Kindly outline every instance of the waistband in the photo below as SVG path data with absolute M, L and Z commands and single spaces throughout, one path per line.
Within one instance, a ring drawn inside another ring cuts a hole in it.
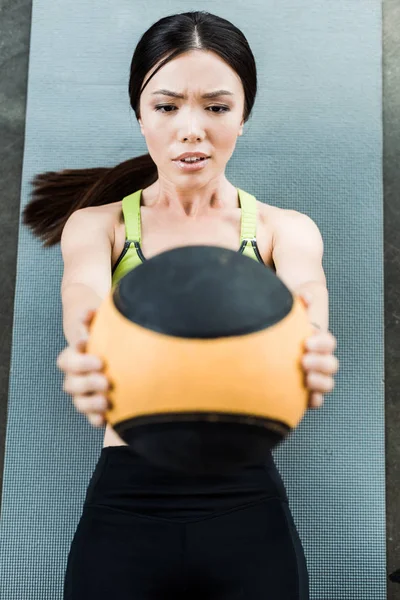
M 201 518 L 264 499 L 277 498 L 287 502 L 286 490 L 281 477 L 276 467 L 272 454 L 267 457 L 264 464 L 242 468 L 233 473 L 218 475 L 189 475 L 163 469 L 152 465 L 132 450 L 131 446 L 108 446 L 103 448 L 87 491 L 85 505 L 94 504 L 135 514 L 139 514 L 166 519 L 183 520 L 190 518 Z

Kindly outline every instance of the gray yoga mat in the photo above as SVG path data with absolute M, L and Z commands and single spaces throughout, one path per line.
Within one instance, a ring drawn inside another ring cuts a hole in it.
M 386 598 L 383 276 L 383 240 L 381 34 L 381 1 L 255 0 L 247 2 L 159 0 L 67 0 L 33 0 L 33 11 L 21 211 L 28 200 L 30 179 L 39 171 L 112 165 L 147 151 L 128 100 L 129 65 L 134 48 L 142 33 L 160 17 L 201 8 L 226 18 L 241 28 L 252 47 L 258 65 L 259 91 L 253 114 L 227 168 L 228 180 L 267 203 L 304 212 L 319 224 L 325 243 L 324 263 L 330 295 L 330 329 L 338 338 L 337 355 L 341 363 L 334 393 L 326 397 L 323 409 L 308 412 L 297 430 L 273 453 L 289 494 L 291 508 L 306 553 L 312 600 L 380 600 Z M 62 261 L 59 246 L 47 250 L 22 226 L 19 235 L 15 309 L 1 524 L 1 600 L 60 599 L 68 552 L 81 512 L 87 486 L 101 450 L 104 430 L 92 428 L 73 406 L 70 397 L 62 391 L 62 377 L 55 359 L 64 346 L 60 291 Z

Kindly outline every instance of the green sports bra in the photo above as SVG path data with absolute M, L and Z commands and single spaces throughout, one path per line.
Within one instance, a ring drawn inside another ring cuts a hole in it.
M 112 287 L 114 287 L 123 276 L 146 260 L 141 249 L 141 214 L 140 210 L 142 189 L 137 191 L 123 198 L 122 203 L 122 208 L 126 231 L 126 239 L 124 247 L 112 271 Z M 237 187 L 240 207 L 242 211 L 241 228 L 240 247 L 238 251 L 264 264 L 257 245 L 256 237 L 257 213 L 256 198 L 252 195 L 238 188 Z

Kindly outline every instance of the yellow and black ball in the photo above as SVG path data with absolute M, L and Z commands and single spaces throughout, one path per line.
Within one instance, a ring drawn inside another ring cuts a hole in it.
M 127 444 L 153 464 L 170 469 L 194 473 L 214 473 L 230 471 L 244 465 L 261 463 L 273 447 L 280 442 L 299 424 L 307 408 L 308 398 L 301 361 L 305 340 L 313 333 L 302 300 L 293 294 L 271 269 L 237 252 L 214 246 L 186 246 L 162 253 L 146 261 L 123 277 L 99 307 L 91 326 L 87 351 L 102 358 L 105 364 L 105 374 L 114 386 L 109 395 L 111 407 L 106 414 L 107 421 Z

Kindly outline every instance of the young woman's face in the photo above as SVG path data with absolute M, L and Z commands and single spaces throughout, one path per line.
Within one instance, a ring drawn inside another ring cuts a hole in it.
M 179 187 L 201 186 L 225 171 L 225 167 L 235 148 L 238 135 L 242 134 L 243 127 L 244 93 L 241 80 L 228 64 L 213 52 L 199 50 L 195 50 L 179 56 L 169 62 L 156 73 L 144 90 L 140 99 L 140 124 L 142 133 L 145 137 L 149 153 L 158 167 L 158 174 Z M 210 158 L 206 160 L 200 170 L 188 172 L 181 168 L 178 161 L 173 161 L 180 155 L 187 152 L 203 152 Z M 230 92 L 210 98 L 205 98 L 201 96 L 218 91 Z M 171 97 L 166 91 L 185 96 L 182 98 Z M 155 69 L 155 67 L 146 76 L 144 84 Z

